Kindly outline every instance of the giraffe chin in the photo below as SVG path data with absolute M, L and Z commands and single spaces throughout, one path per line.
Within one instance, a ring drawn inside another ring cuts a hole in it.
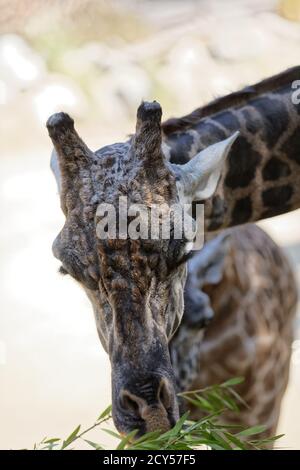
M 144 420 L 146 424 L 146 431 L 151 432 L 159 430 L 163 433 L 167 431 L 171 428 L 171 423 L 169 419 L 168 414 L 164 407 L 160 406 L 156 406 L 152 407 L 147 407 L 144 411 L 143 416 L 142 414 Z
M 146 407 L 142 415 L 142 419 L 136 421 L 131 423 L 127 423 L 126 428 L 122 424 L 119 428 L 120 425 L 116 424 L 116 420 L 114 419 L 116 426 L 119 431 L 120 435 L 124 437 L 130 433 L 135 430 L 136 434 L 132 438 L 132 442 L 138 439 L 147 433 L 159 431 L 162 434 L 170 430 L 176 423 L 179 418 L 179 414 L 177 412 L 175 416 L 169 414 L 162 406 L 152 406 Z

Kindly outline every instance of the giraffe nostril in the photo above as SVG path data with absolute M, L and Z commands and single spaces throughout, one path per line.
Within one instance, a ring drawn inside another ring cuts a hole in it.
M 156 407 L 159 405 L 168 413 L 173 406 L 174 398 L 174 393 L 167 380 L 163 378 L 161 379 L 157 388 L 152 385 L 148 385 L 141 388 L 145 395 L 145 397 L 143 398 L 125 389 L 123 389 L 120 395 L 120 406 L 123 411 L 127 413 L 133 414 L 139 418 L 143 417 L 143 414 L 146 408 L 151 407 Z
M 172 400 L 173 394 L 166 380 L 162 379 L 159 386 L 158 393 L 158 400 L 163 406 L 166 410 L 167 412 L 172 406 Z
M 138 416 L 140 415 L 140 408 L 142 405 L 141 400 L 137 397 L 129 392 L 125 390 L 124 389 L 121 395 L 120 402 L 121 407 L 125 412 L 129 412 Z

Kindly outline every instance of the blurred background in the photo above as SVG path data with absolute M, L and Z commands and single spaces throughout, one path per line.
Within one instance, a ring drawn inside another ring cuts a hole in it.
M 75 117 L 77 129 L 92 149 L 124 139 L 134 128 L 136 108 L 142 99 L 156 99 L 162 104 L 165 118 L 183 115 L 211 99 L 252 83 L 294 65 L 300 65 L 300 0 L 294 0 L 143 0 L 104 1 L 100 0 L 0 0 L 0 192 L 1 196 L 0 265 L 0 448 L 30 448 L 45 436 L 64 437 L 78 424 L 90 424 L 110 402 L 110 369 L 109 362 L 98 340 L 91 307 L 85 295 L 69 277 L 61 277 L 57 272 L 59 264 L 52 256 L 51 244 L 63 224 L 55 182 L 49 169 L 51 146 L 45 127 L 46 118 L 54 112 L 63 110 Z M 286 448 L 300 448 L 300 324 L 299 316 L 293 350 L 290 384 L 284 400 L 278 433 L 286 433 L 279 446 Z M 300 211 L 265 221 L 261 224 L 286 250 L 293 263 L 300 283 Z M 97 436 L 98 442 L 109 443 L 109 437 Z

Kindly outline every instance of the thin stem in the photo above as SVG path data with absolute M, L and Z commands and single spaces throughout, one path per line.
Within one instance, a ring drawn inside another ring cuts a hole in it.
M 101 425 L 110 419 L 111 419 L 111 415 L 108 415 L 108 416 L 97 422 L 92 425 L 83 431 L 79 434 L 77 434 L 65 447 L 62 443 L 62 446 L 60 450 L 63 450 L 70 446 L 70 444 L 74 443 L 77 440 L 82 438 L 82 436 L 83 436 L 92 430 Z

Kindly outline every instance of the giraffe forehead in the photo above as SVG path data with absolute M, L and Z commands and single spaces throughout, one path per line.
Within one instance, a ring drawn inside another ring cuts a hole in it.
M 96 182 L 103 186 L 104 191 L 110 192 L 109 189 L 113 188 L 114 194 L 129 194 L 138 191 L 147 193 L 150 192 L 152 199 L 163 196 L 167 198 L 174 193 L 175 179 L 167 160 L 162 152 L 162 157 L 157 163 L 145 161 L 136 158 L 135 151 L 131 144 L 133 140 L 123 143 L 118 143 L 106 146 L 96 152 L 95 156 L 93 172 L 93 177 Z
M 148 266 L 151 268 L 155 268 L 159 261 L 160 261 L 165 250 L 165 240 L 146 240 L 138 239 L 139 240 L 123 239 L 115 239 L 100 240 L 98 243 L 98 248 L 100 259 L 104 264 L 121 269 L 126 267 L 128 270 L 132 267 L 143 269 Z

